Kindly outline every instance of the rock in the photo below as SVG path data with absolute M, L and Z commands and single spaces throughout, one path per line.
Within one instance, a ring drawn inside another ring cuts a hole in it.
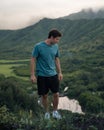
M 81 107 L 82 106 L 80 106 L 78 101 L 74 99 L 70 99 L 66 96 L 62 97 L 60 97 L 59 100 L 58 109 L 68 110 L 73 112 L 74 113 L 83 113 Z

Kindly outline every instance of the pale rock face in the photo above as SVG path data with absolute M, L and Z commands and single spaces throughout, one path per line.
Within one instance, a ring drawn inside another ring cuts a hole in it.
M 80 106 L 78 101 L 74 99 L 70 99 L 66 96 L 62 97 L 59 97 L 59 100 L 58 109 L 68 110 L 73 112 L 74 113 L 83 113 L 81 107 L 82 106 Z

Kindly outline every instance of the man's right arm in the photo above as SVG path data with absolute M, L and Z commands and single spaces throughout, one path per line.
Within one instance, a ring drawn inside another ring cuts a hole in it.
M 36 58 L 32 57 L 30 62 L 30 66 L 31 76 L 31 80 L 33 83 L 37 81 L 35 74 L 36 64 Z

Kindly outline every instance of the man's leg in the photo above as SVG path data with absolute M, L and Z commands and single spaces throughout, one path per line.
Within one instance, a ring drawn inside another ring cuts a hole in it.
M 53 110 L 56 111 L 58 107 L 59 99 L 59 93 L 57 92 L 58 93 L 54 93 L 53 96 Z
M 42 103 L 46 111 L 47 113 L 48 111 L 48 97 L 47 99 L 48 95 L 46 95 L 48 94 L 42 96 Z
M 47 95 L 43 95 L 42 98 L 42 103 L 44 107 L 46 112 L 45 113 L 45 119 L 50 119 L 50 113 L 48 111 L 48 95 L 46 94 Z
M 38 94 L 41 95 L 42 103 L 43 106 L 45 110 L 45 119 L 49 119 L 50 117 L 50 115 L 48 111 L 48 96 L 49 88 L 47 86 L 46 77 L 40 76 L 38 76 L 37 81 L 38 90 Z
M 57 110 L 58 109 L 59 97 L 59 93 L 58 92 L 54 94 L 53 95 L 53 111 L 52 116 L 57 119 L 61 119 L 61 116 Z

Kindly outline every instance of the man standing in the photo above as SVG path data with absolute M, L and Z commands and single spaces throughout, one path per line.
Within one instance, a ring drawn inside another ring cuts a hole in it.
M 52 114 L 53 118 L 61 119 L 61 116 L 57 110 L 58 106 L 59 98 L 59 81 L 62 80 L 63 76 L 61 70 L 60 62 L 59 57 L 58 43 L 62 35 L 61 34 L 58 30 L 54 29 L 49 32 L 48 37 L 46 40 L 36 44 L 34 47 L 32 54 L 31 63 L 31 81 L 33 82 L 37 82 L 38 90 L 38 94 L 42 96 L 42 103 L 46 111 L 45 115 L 45 119 L 49 119 L 50 118 L 50 114 L 48 110 L 48 98 L 47 100 L 49 89 L 53 94 L 53 110 Z

